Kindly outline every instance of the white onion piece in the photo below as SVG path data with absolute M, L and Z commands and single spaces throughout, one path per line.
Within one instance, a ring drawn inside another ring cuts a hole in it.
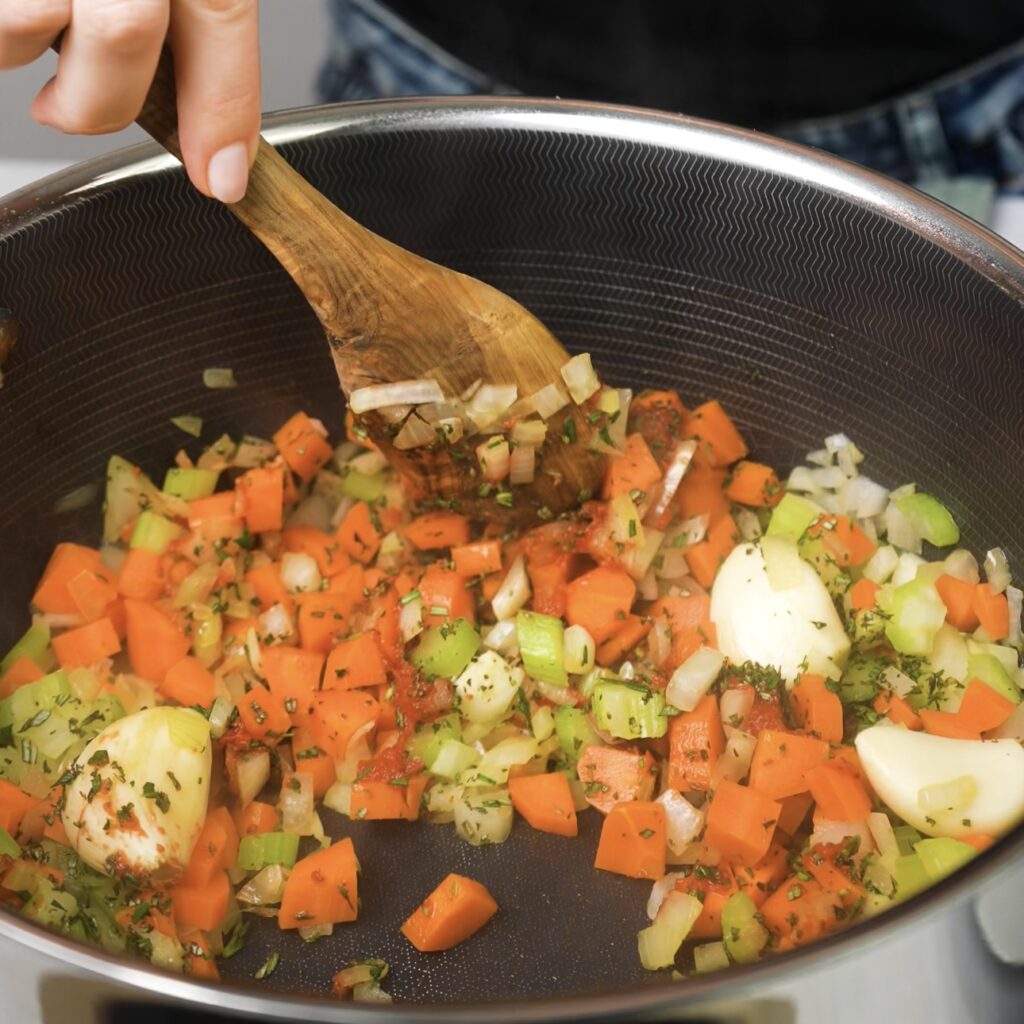
M 385 384 L 371 385 L 357 389 L 349 396 L 349 408 L 357 415 L 389 406 L 402 405 L 416 405 L 444 401 L 444 396 L 437 381 L 433 379 L 416 379 Z
M 877 548 L 863 568 L 863 576 L 880 585 L 887 582 L 899 564 L 899 555 L 891 545 L 884 545 Z
M 653 921 L 656 917 L 657 913 L 668 894 L 675 889 L 676 882 L 685 880 L 687 876 L 681 872 L 672 872 L 665 875 L 655 881 L 648 899 L 646 908 L 649 919 Z
M 78 613 L 37 613 L 32 616 L 32 626 L 46 626 L 53 630 L 74 629 L 86 624 L 84 618 Z
M 887 539 L 893 546 L 915 554 L 920 554 L 922 547 L 922 541 L 921 537 L 914 528 L 909 518 L 900 511 L 895 500 L 890 500 L 884 514 L 884 518 Z
M 527 420 L 515 424 L 512 433 L 513 440 L 518 444 L 539 447 L 543 445 L 546 439 L 547 431 L 547 424 L 542 420 Z
M 596 644 L 591 634 L 584 626 L 577 624 L 565 629 L 563 635 L 563 659 L 565 670 L 571 674 L 582 674 L 590 671 L 595 664 L 596 650 Z
M 337 530 L 348 514 L 351 509 L 356 503 L 355 499 L 347 496 L 341 498 L 332 515 L 330 525 L 333 530 Z
M 522 485 L 531 483 L 535 479 L 536 463 L 536 448 L 526 444 L 519 444 L 511 453 L 508 469 L 509 480 L 512 485 Z
M 569 397 L 562 388 L 556 384 L 552 383 L 534 393 L 528 400 L 533 408 L 542 419 L 547 420 L 567 406 L 570 401 Z
M 885 688 L 891 690 L 901 697 L 905 697 L 915 688 L 916 684 L 912 678 L 894 666 L 888 666 L 880 673 L 879 680 Z
M 296 552 L 286 552 L 282 558 L 280 573 L 281 582 L 290 593 L 310 592 L 319 590 L 321 583 L 321 575 L 316 560 L 308 554 Z
M 524 558 L 521 554 L 514 561 L 492 601 L 492 608 L 498 621 L 514 618 L 517 612 L 525 605 L 531 594 L 531 589 Z
M 508 658 L 512 658 L 518 655 L 519 650 L 515 619 L 496 622 L 483 638 L 483 645 Z
M 282 604 L 278 603 L 273 605 L 259 616 L 260 634 L 268 642 L 272 639 L 277 639 L 289 637 L 294 633 L 294 625 L 288 612 Z M 254 669 L 259 670 L 254 663 Z
M 418 597 L 400 606 L 399 627 L 403 642 L 407 643 L 419 634 L 424 629 L 423 618 L 423 601 Z
M 202 377 L 204 386 L 209 389 L 225 389 L 237 387 L 237 382 L 234 376 L 232 368 L 208 368 L 203 370 Z
M 993 548 L 987 552 L 984 560 L 985 578 L 995 594 L 1003 593 L 1012 580 L 1005 552 L 1000 548 Z
M 817 494 L 821 492 L 822 488 L 812 470 L 802 466 L 797 466 L 791 472 L 786 483 L 786 489 L 794 492 Z
M 846 513 L 860 519 L 873 517 L 884 513 L 889 500 L 889 492 L 886 488 L 864 476 L 857 476 L 845 483 L 840 492 L 840 498 Z
M 271 905 L 280 903 L 288 876 L 289 872 L 283 865 L 273 864 L 265 867 L 239 889 L 236 895 L 240 902 L 255 906 Z
M 387 460 L 383 453 L 378 450 L 364 450 L 353 457 L 348 464 L 350 468 L 365 475 L 372 476 L 382 472 L 387 466 Z
M 459 417 L 450 417 L 439 420 L 436 424 L 436 429 L 443 438 L 446 443 L 450 445 L 458 442 L 464 435 L 464 425 L 463 420 Z
M 277 455 L 277 449 L 271 441 L 256 437 L 247 435 L 242 437 L 232 457 L 230 465 L 238 468 L 247 469 L 261 467 L 272 461 Z
M 260 639 L 255 629 L 251 627 L 246 631 L 245 650 L 250 665 L 253 671 L 259 676 L 263 677 L 262 653 L 260 645 Z M 266 635 L 268 642 L 275 635 L 271 633 Z
M 1022 613 L 1024 613 L 1024 592 L 1013 586 L 1007 586 L 1006 591 L 1009 614 L 1009 630 L 1007 641 L 1010 645 L 1019 648 L 1022 644 Z
M 477 430 L 481 430 L 500 420 L 516 401 L 518 394 L 517 385 L 491 385 L 485 384 L 478 388 L 471 400 L 466 406 L 464 413 Z
M 301 926 L 297 929 L 299 937 L 306 942 L 312 942 L 322 938 L 333 935 L 334 925 L 330 923 L 315 924 L 317 925 Z
M 656 800 L 665 807 L 666 827 L 666 842 L 669 849 L 675 854 L 680 855 L 693 842 L 698 838 L 704 826 L 705 812 L 692 804 L 676 790 L 666 789 Z
M 215 739 L 221 738 L 226 730 L 227 724 L 235 707 L 234 702 L 223 696 L 218 696 L 214 701 L 211 709 L 209 719 L 211 734 Z
M 259 796 L 270 777 L 270 756 L 268 750 L 259 750 L 245 753 L 238 758 L 236 773 L 239 801 L 242 808 Z
M 351 807 L 351 798 L 352 784 L 338 781 L 331 786 L 324 796 L 322 801 L 325 807 L 348 817 Z
M 537 691 L 547 700 L 556 705 L 575 707 L 579 702 L 579 696 L 577 691 L 567 686 L 561 686 L 534 679 L 533 684 Z
M 753 706 L 756 692 L 750 687 L 726 689 L 721 695 L 719 702 L 720 718 L 724 726 L 742 729 L 744 723 Z
M 302 835 L 311 835 L 313 830 L 314 800 L 312 776 L 307 773 L 294 773 L 286 779 L 282 785 L 278 805 L 281 815 L 282 831 Z
M 828 450 L 824 448 L 808 452 L 804 460 L 813 465 L 820 466 L 829 466 L 833 464 L 833 454 Z
M 757 514 L 750 509 L 743 508 L 736 511 L 734 518 L 739 533 L 742 540 L 748 542 L 757 540 L 763 533 Z
M 872 851 L 875 846 L 873 836 L 867 822 L 863 821 L 841 821 L 819 818 L 814 822 L 814 828 L 810 841 L 810 845 L 822 844 L 841 844 L 854 835 L 860 839 L 857 856 L 861 856 Z
M 717 761 L 713 774 L 714 778 L 739 783 L 748 773 L 757 741 L 757 737 L 735 728 L 730 734 L 722 754 Z
M 947 556 L 943 563 L 943 569 L 945 573 L 959 580 L 972 584 L 980 583 L 980 571 L 978 561 L 972 553 L 965 549 L 956 549 Z
M 918 570 L 926 564 L 922 556 L 906 551 L 899 555 L 898 563 L 890 581 L 892 585 L 898 587 L 917 578 Z
M 692 711 L 708 691 L 720 672 L 725 660 L 724 655 L 709 647 L 703 645 L 674 670 L 665 691 L 665 697 L 669 704 L 685 712 Z
M 432 443 L 436 436 L 434 427 L 420 418 L 416 413 L 412 413 L 407 418 L 401 429 L 395 437 L 393 442 L 396 449 L 401 450 L 409 450 Z
M 884 859 L 893 860 L 900 855 L 898 844 L 891 821 L 887 815 L 881 812 L 871 812 L 867 817 L 866 822 L 879 855 Z
M 439 403 L 431 403 L 417 407 L 417 414 L 428 423 L 437 424 L 443 419 L 457 417 L 465 410 L 462 403 L 455 404 L 451 401 L 444 401 Z
M 580 353 L 569 360 L 565 365 L 560 368 L 560 373 L 575 404 L 580 405 L 595 394 L 600 389 L 600 382 L 591 362 L 591 357 L 589 353 Z
M 638 584 L 638 595 L 642 600 L 651 601 L 656 600 L 659 596 L 658 579 L 653 569 L 649 569 Z
M 632 661 L 627 660 L 622 662 L 617 673 L 617 678 L 627 681 L 633 680 L 636 675 L 636 670 Z
M 498 434 L 479 444 L 475 450 L 480 468 L 481 474 L 485 480 L 494 483 L 504 480 L 509 473 L 511 458 L 510 448 L 508 442 L 503 435 Z

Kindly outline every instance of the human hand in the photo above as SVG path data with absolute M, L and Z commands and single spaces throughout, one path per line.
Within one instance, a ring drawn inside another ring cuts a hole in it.
M 238 201 L 245 193 L 249 167 L 257 149 L 260 116 L 258 19 L 257 0 L 0 0 L 0 70 L 34 62 L 64 32 L 57 73 L 40 91 L 31 110 L 37 122 L 71 134 L 99 134 L 121 130 L 136 118 L 146 97 L 165 39 L 170 42 L 175 64 L 180 145 L 186 169 L 194 185 L 206 195 L 228 202 Z

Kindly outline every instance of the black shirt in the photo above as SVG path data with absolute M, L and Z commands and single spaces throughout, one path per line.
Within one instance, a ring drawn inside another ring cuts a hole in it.
M 976 61 L 1024 38 L 1024 0 L 640 0 L 388 0 L 388 6 L 428 37 L 459 58 L 502 83 L 526 94 L 601 100 L 654 107 L 765 128 L 790 120 L 845 112 L 897 95 Z

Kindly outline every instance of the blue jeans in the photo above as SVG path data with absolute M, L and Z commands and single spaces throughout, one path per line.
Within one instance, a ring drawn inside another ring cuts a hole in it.
M 1024 45 L 1022 41 L 989 58 L 913 92 L 866 109 L 839 116 L 778 126 L 774 134 L 801 143 L 818 147 L 901 180 L 921 185 L 951 179 L 982 181 L 992 190 L 1024 196 Z M 332 51 L 317 82 L 324 102 L 396 96 L 430 95 L 505 94 L 515 92 L 436 46 L 375 0 L 329 0 L 335 29 Z

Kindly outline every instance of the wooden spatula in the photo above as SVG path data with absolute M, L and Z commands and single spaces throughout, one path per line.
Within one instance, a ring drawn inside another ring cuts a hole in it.
M 560 371 L 570 357 L 552 333 L 518 302 L 483 282 L 421 258 L 371 232 L 334 206 L 262 139 L 244 199 L 228 208 L 261 240 L 293 278 L 324 327 L 341 385 L 347 397 L 367 386 L 414 380 L 435 380 L 446 398 L 463 396 L 477 385 L 516 385 L 520 401 L 553 383 L 564 389 Z M 538 450 L 533 481 L 519 486 L 486 486 L 474 448 L 487 436 L 478 434 L 453 442 L 439 438 L 426 446 L 402 450 L 394 444 L 403 424 L 399 416 L 372 411 L 359 418 L 363 428 L 426 504 L 433 502 L 477 515 L 513 518 L 522 523 L 560 513 L 596 489 L 600 478 L 600 457 L 588 448 L 595 418 L 573 402 L 547 419 L 547 438 Z M 138 123 L 179 160 L 173 62 L 166 50 Z

